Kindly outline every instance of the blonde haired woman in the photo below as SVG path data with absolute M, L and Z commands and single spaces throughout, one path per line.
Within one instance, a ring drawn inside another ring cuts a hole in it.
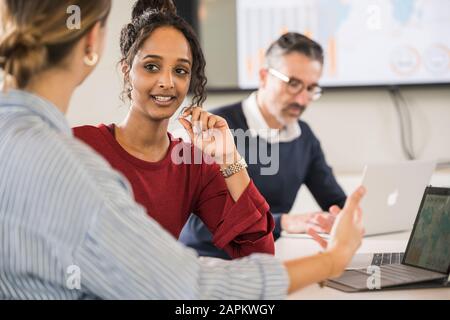
M 93 298 L 120 299 L 195 299 L 204 298 L 229 299 L 284 298 L 287 292 L 341 273 L 360 243 L 362 231 L 357 207 L 364 190 L 359 190 L 351 196 L 335 224 L 334 236 L 323 254 L 282 263 L 270 255 L 255 255 L 230 262 L 199 260 L 194 252 L 185 248 L 145 213 L 133 200 L 129 183 L 90 148 L 73 138 L 71 130 L 64 116 L 75 88 L 90 74 L 102 52 L 106 21 L 111 5 L 110 0 L 2 0 L 1 5 L 0 68 L 12 79 L 6 91 L 0 95 L 0 299 L 70 299 Z M 81 30 L 66 29 L 67 6 L 77 4 L 82 12 Z

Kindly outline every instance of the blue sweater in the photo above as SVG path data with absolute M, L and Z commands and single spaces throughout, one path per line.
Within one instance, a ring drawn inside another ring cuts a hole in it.
M 275 221 L 274 237 L 279 239 L 281 232 L 281 215 L 290 211 L 293 205 L 301 185 L 305 184 L 323 211 L 328 211 L 329 207 L 333 205 L 344 206 L 346 195 L 338 184 L 330 168 L 327 164 L 319 141 L 315 136 L 310 127 L 304 121 L 299 121 L 302 133 L 300 137 L 288 143 L 280 143 L 276 145 L 279 149 L 279 165 L 278 172 L 274 175 L 262 175 L 260 169 L 274 167 L 274 164 L 262 165 L 268 162 L 260 158 L 258 153 L 257 163 L 251 163 L 248 150 L 260 145 L 257 143 L 264 143 L 268 151 L 261 153 L 270 155 L 273 146 L 258 137 L 250 137 L 246 139 L 245 150 L 239 150 L 240 154 L 244 156 L 249 166 L 248 171 L 250 176 L 261 193 L 270 205 Z M 182 231 L 179 240 L 186 245 L 195 249 L 202 256 L 209 256 L 229 259 L 225 252 L 215 247 L 212 243 L 212 235 L 197 216 L 192 215 Z M 230 128 L 235 130 L 239 129 L 248 130 L 248 126 L 242 108 L 242 102 L 214 110 L 213 113 L 226 119 Z

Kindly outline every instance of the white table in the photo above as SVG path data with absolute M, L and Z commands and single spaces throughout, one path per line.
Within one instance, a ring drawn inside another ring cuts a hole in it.
M 289 295 L 288 299 L 297 300 L 322 299 L 322 300 L 333 299 L 339 300 L 354 299 L 362 300 L 375 299 L 403 299 L 407 300 L 418 299 L 437 299 L 450 300 L 450 288 L 436 289 L 417 289 L 369 292 L 347 293 L 327 287 L 321 288 L 317 285 L 311 285 Z M 321 248 L 316 242 L 307 236 L 283 236 L 275 242 L 276 254 L 277 257 L 284 260 L 305 256 L 317 253 Z M 358 252 L 359 253 L 384 252 L 404 252 L 409 236 L 409 232 L 365 238 Z

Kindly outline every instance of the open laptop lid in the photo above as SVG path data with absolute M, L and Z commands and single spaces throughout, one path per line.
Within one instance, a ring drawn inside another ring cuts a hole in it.
M 365 167 L 361 184 L 365 186 L 369 193 L 361 200 L 361 207 L 364 213 L 363 217 L 363 221 L 366 231 L 366 236 L 411 230 L 413 226 L 424 190 L 429 183 L 435 167 L 435 161 L 413 160 L 415 161 L 408 161 L 391 163 L 369 164 Z
M 418 212 L 402 263 L 407 265 L 441 273 L 446 274 L 450 273 L 450 188 L 439 188 L 431 186 L 426 188 Z

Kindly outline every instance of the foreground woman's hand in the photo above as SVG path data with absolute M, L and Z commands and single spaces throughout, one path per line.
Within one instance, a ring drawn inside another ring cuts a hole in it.
M 361 200 L 365 193 L 364 187 L 359 187 L 347 200 L 343 209 L 339 212 L 337 207 L 332 207 L 333 214 L 337 216 L 336 220 L 331 230 L 329 242 L 319 236 L 315 230 L 311 228 L 307 231 L 325 250 L 327 252 L 331 253 L 333 258 L 333 269 L 330 277 L 336 277 L 340 275 L 351 260 L 357 249 L 360 247 L 364 233 L 364 229 L 362 223 L 362 212 L 359 206 Z
M 344 207 L 337 216 L 336 220 L 331 231 L 331 238 L 328 242 L 320 237 L 313 229 L 307 231 L 314 239 L 320 243 L 325 250 L 323 253 L 307 257 L 290 260 L 285 262 L 285 266 L 289 277 L 289 292 L 292 292 L 308 285 L 340 276 L 344 271 L 346 267 L 361 244 L 364 231 L 362 223 L 362 213 L 359 205 L 361 200 L 365 193 L 364 187 L 359 187 L 356 191 L 349 196 Z

